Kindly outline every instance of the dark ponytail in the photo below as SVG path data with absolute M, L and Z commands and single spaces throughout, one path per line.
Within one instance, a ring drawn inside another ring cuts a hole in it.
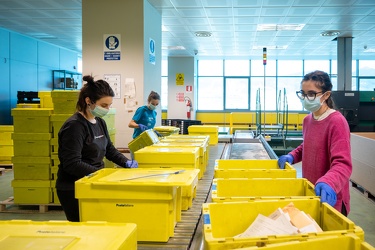
M 93 76 L 89 75 L 84 75 L 83 80 L 87 82 L 81 89 L 80 92 L 76 107 L 77 111 L 83 112 L 86 115 L 87 108 L 86 97 L 89 97 L 91 102 L 94 103 L 101 98 L 109 96 L 114 97 L 114 93 L 112 89 L 109 84 L 105 81 L 103 80 L 99 80 L 95 81 Z
M 152 99 L 153 100 L 160 100 L 160 96 L 157 92 L 151 91 L 148 97 L 147 101 L 150 103 Z

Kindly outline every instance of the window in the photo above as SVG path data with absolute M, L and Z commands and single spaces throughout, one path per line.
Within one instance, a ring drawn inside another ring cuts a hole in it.
M 266 65 L 264 67 L 263 62 L 263 60 L 252 60 L 251 63 L 251 76 L 264 76 L 264 70 L 266 74 L 266 76 L 276 76 L 276 61 L 274 60 L 268 60 Z
M 279 60 L 278 63 L 278 72 L 277 70 L 278 76 L 303 76 L 303 67 L 302 60 Z
M 314 71 L 317 70 L 323 71 L 329 74 L 330 72 L 330 61 L 328 60 L 305 60 L 304 63 L 304 74 L 306 74 Z
M 279 77 L 278 80 L 278 89 L 282 91 L 283 94 L 284 92 L 284 88 L 285 88 L 288 104 L 288 110 L 301 111 L 303 108 L 301 102 L 298 98 L 295 92 L 301 90 L 301 82 L 302 78 L 300 77 Z
M 250 109 L 252 110 L 256 110 L 257 109 L 256 104 L 256 94 L 258 89 L 260 89 L 260 94 L 261 110 L 264 110 L 264 105 L 267 111 L 268 110 L 276 110 L 276 78 L 274 77 L 267 77 L 266 80 L 266 91 L 264 94 L 264 78 L 262 77 L 252 77 L 251 80 L 251 105 Z
M 359 75 L 362 76 L 374 76 L 375 78 L 375 60 L 362 60 L 360 61 L 359 62 Z
M 198 71 L 200 76 L 223 76 L 223 60 L 199 60 L 198 63 Z
M 248 110 L 249 108 L 249 78 L 225 78 L 225 109 L 241 109 Z
M 223 97 L 224 93 L 223 82 L 223 77 L 199 77 L 198 80 L 198 110 L 223 110 Z
M 228 76 L 249 76 L 250 74 L 250 61 L 248 60 L 225 60 L 225 75 Z

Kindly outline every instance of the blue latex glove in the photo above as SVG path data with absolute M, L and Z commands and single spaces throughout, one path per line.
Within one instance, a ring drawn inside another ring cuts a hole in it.
M 125 165 L 126 168 L 138 168 L 138 162 L 135 160 L 127 160 L 126 164 Z
M 317 183 L 315 187 L 315 192 L 317 196 L 321 196 L 320 197 L 321 202 L 326 202 L 330 205 L 333 206 L 335 205 L 337 201 L 337 197 L 335 191 L 327 184 L 323 182 L 319 182 L 321 183 Z
M 163 137 L 158 131 L 154 130 L 155 134 L 159 137 Z
M 285 163 L 287 162 L 291 164 L 293 163 L 294 159 L 294 157 L 290 154 L 286 154 L 288 155 L 283 155 L 279 157 L 278 162 L 279 168 L 281 169 L 285 169 Z
M 139 130 L 140 128 L 142 132 L 149 129 L 148 128 L 148 127 L 142 124 L 138 124 L 139 128 Z

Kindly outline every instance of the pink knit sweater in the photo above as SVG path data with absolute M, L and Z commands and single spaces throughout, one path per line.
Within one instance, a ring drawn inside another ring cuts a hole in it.
M 302 162 L 302 176 L 314 184 L 321 182 L 326 183 L 333 188 L 337 195 L 337 202 L 333 208 L 341 212 L 343 202 L 346 208 L 348 215 L 350 210 L 350 202 L 349 181 L 352 171 L 350 139 L 350 132 L 348 124 L 346 120 L 341 113 L 336 111 L 323 120 L 319 121 L 314 120 L 311 113 L 304 118 L 303 125 L 303 143 L 291 152 L 294 158 L 294 163 Z

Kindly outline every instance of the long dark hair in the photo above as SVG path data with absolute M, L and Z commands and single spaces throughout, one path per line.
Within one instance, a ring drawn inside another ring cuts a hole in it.
M 332 84 L 331 80 L 329 76 L 326 72 L 317 70 L 304 75 L 303 80 L 302 79 L 301 83 L 310 80 L 315 82 L 316 86 L 322 90 L 323 92 L 324 93 L 328 91 L 332 91 Z M 328 107 L 333 109 L 334 107 L 334 103 L 332 98 L 332 94 L 331 94 L 326 101 L 326 103 Z
M 83 112 L 86 116 L 87 114 L 87 104 L 85 100 L 87 96 L 88 97 L 89 97 L 91 102 L 94 103 L 98 100 L 104 97 L 109 96 L 114 97 L 114 93 L 112 89 L 109 84 L 105 81 L 104 80 L 100 80 L 94 81 L 94 77 L 90 75 L 84 75 L 83 80 L 87 82 L 81 89 L 80 92 L 76 107 L 77 111 Z

